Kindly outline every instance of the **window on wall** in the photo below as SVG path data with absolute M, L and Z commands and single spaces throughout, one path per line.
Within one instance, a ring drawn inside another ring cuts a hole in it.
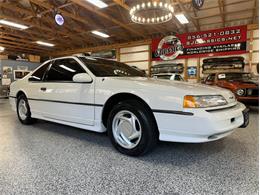
M 66 59 L 56 60 L 48 72 L 48 73 L 46 77 L 46 81 L 71 81 L 73 80 L 73 76 L 79 73 L 85 73 L 85 71 L 77 61 L 71 58 L 72 59 Z

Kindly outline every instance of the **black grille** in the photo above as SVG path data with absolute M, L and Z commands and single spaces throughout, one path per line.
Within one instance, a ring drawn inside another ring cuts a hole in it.
M 259 96 L 259 89 L 247 89 L 247 96 Z

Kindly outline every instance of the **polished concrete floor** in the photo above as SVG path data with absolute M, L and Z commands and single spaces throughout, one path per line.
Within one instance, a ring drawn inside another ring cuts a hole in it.
M 249 128 L 239 129 L 230 136 L 221 140 L 209 143 L 199 144 L 160 143 L 154 151 L 143 157 L 134 158 L 123 155 L 114 150 L 107 136 L 57 124 L 41 121 L 31 126 L 25 126 L 19 123 L 14 112 L 10 110 L 7 100 L 0 100 L 0 194 L 78 194 L 163 194 L 168 195 L 207 194 L 243 194 L 247 195 L 258 194 L 258 108 L 252 109 Z

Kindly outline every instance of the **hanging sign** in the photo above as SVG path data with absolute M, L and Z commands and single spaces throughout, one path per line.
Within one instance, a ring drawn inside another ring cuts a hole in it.
M 214 56 L 229 55 L 246 53 L 247 31 L 247 26 L 239 26 L 235 27 L 229 27 L 220 29 L 189 33 L 181 34 L 174 36 L 167 36 L 163 38 L 155 39 L 152 40 L 152 59 L 157 61 L 164 60 L 172 60 L 178 58 L 186 58 L 209 57 Z
M 62 26 L 64 23 L 64 19 L 62 15 L 60 14 L 55 14 L 55 21 L 57 25 Z
M 197 9 L 201 9 L 204 3 L 204 0 L 192 0 L 193 7 Z

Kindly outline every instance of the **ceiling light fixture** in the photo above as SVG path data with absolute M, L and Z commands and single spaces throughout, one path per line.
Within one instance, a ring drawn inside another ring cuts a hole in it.
M 54 47 L 55 45 L 51 43 L 40 41 L 36 41 L 37 44 L 50 47 Z
M 107 4 L 100 0 L 85 0 L 88 2 L 98 7 L 99 8 L 104 8 L 109 6 Z
M 148 1 L 148 2 L 136 5 L 131 8 L 130 11 L 131 20 L 136 23 L 143 24 L 158 24 L 170 21 L 172 18 L 172 14 L 174 13 L 174 9 L 173 6 L 167 3 L 165 3 L 161 1 Z
M 175 16 L 181 24 L 185 24 L 189 23 L 188 19 L 186 18 L 184 14 L 179 14 L 175 15 Z
M 91 32 L 93 33 L 91 34 L 94 34 L 104 38 L 106 38 L 110 37 L 110 36 L 102 32 L 100 32 L 95 30 Z
M 24 25 L 9 21 L 4 19 L 0 19 L 0 24 L 1 24 L 13 27 L 23 30 L 24 30 L 30 27 L 27 27 L 29 26 Z
M 0 46 L 0 52 L 2 52 L 6 49 L 4 47 Z

